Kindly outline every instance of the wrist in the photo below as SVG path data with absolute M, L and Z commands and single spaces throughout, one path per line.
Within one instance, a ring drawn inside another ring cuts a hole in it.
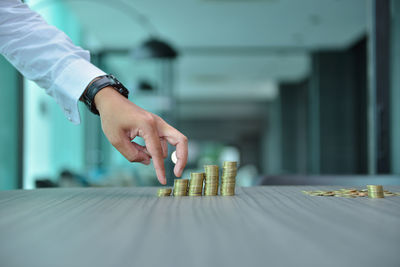
M 82 100 L 86 105 L 92 113 L 99 115 L 99 108 L 104 105 L 105 102 L 109 102 L 109 100 L 105 101 L 103 100 L 115 96 L 128 98 L 129 90 L 123 86 L 123 84 L 118 81 L 114 76 L 110 74 L 110 75 L 99 76 L 91 81 L 91 82 L 87 87 L 85 91 L 82 96 Z
M 87 86 L 83 92 L 79 100 L 83 102 L 84 102 L 84 96 L 88 89 L 93 83 L 94 82 L 100 78 L 101 77 L 97 77 L 93 79 Z
M 103 109 L 106 104 L 106 103 L 112 101 L 112 99 L 118 98 L 121 97 L 124 99 L 126 98 L 123 96 L 112 87 L 110 86 L 108 86 L 104 88 L 97 93 L 94 98 L 94 103 L 98 111 L 101 113 L 102 107 Z

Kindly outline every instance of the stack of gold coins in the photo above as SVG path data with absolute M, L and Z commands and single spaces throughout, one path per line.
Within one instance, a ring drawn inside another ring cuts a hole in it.
M 367 185 L 368 193 L 368 197 L 371 198 L 384 198 L 384 191 L 382 185 Z
M 174 182 L 174 186 L 173 195 L 176 196 L 187 196 L 188 190 L 188 179 L 175 179 Z
M 171 195 L 172 189 L 170 188 L 162 188 L 158 189 L 158 197 L 162 197 L 169 196 Z
M 220 194 L 223 196 L 231 196 L 235 194 L 235 186 L 237 170 L 237 162 L 227 161 L 225 161 L 223 165 L 223 170 L 221 180 Z
M 204 173 L 191 173 L 191 176 L 189 184 L 189 196 L 201 196 L 202 194 L 203 189 Z
M 205 178 L 204 195 L 207 196 L 214 196 L 218 194 L 219 178 L 219 169 L 217 165 L 205 165 Z

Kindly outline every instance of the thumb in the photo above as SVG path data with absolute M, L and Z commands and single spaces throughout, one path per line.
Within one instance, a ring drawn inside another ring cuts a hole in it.
M 150 161 L 150 156 L 146 153 L 146 149 L 134 142 L 131 142 L 128 136 L 121 135 L 118 141 L 112 143 L 115 148 L 129 161 L 132 162 L 142 162 L 145 164 Z

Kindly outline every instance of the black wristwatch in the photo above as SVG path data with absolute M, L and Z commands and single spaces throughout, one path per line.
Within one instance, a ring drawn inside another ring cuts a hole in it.
M 92 113 L 99 115 L 99 113 L 95 105 L 94 100 L 95 95 L 102 89 L 109 86 L 113 87 L 114 89 L 127 98 L 129 93 L 128 89 L 112 75 L 110 74 L 111 75 L 106 75 L 98 77 L 98 79 L 91 83 L 86 90 L 82 96 L 82 100 L 86 105 Z

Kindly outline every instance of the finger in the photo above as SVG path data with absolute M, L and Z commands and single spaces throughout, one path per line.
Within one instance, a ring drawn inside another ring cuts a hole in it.
M 167 141 L 163 138 L 161 136 L 160 141 L 161 145 L 163 154 L 162 154 L 164 159 L 168 157 L 168 146 Z
M 151 162 L 151 156 L 149 152 L 147 150 L 146 146 L 144 146 L 140 145 L 135 142 L 131 141 L 132 145 L 134 145 L 138 150 L 143 152 L 144 153 L 149 157 L 143 161 L 139 162 L 145 165 L 149 165 Z
M 145 162 L 150 160 L 150 156 L 143 152 L 140 145 L 131 142 L 128 136 L 124 136 L 123 134 L 115 141 L 111 142 L 116 149 L 129 161 L 132 162 Z
M 176 149 L 177 163 L 174 168 L 174 172 L 177 177 L 180 177 L 185 167 L 187 162 L 188 152 L 187 142 L 187 138 L 183 136 L 184 138 L 180 140 L 176 143 Z
M 149 165 L 151 162 L 150 158 L 148 159 L 141 162 L 141 163 L 145 165 Z
M 167 122 L 162 121 L 162 125 L 159 130 L 159 131 L 166 140 L 172 145 L 176 146 L 176 150 L 177 162 L 174 169 L 174 172 L 177 177 L 181 176 L 184 168 L 185 168 L 187 162 L 188 152 L 188 141 L 186 137 L 184 135 L 174 128 L 166 123 Z
M 162 154 L 164 159 L 168 157 L 168 146 L 167 141 L 163 138 L 161 136 L 160 141 L 162 149 Z M 143 152 L 147 154 L 151 157 L 151 155 L 149 151 L 147 150 L 146 146 L 143 146 L 137 145 L 140 146 Z
M 157 130 L 155 127 L 149 127 L 146 129 L 144 129 L 142 138 L 143 137 L 145 141 L 147 149 L 150 153 L 153 160 L 154 166 L 158 179 L 161 184 L 166 184 L 165 170 L 164 165 L 163 156 L 163 152 L 160 140 L 158 135 Z
M 149 156 L 149 158 L 151 158 L 151 154 L 150 153 L 147 149 L 146 146 L 144 146 L 140 145 L 135 142 L 131 141 L 132 144 L 139 150 L 143 152 Z

